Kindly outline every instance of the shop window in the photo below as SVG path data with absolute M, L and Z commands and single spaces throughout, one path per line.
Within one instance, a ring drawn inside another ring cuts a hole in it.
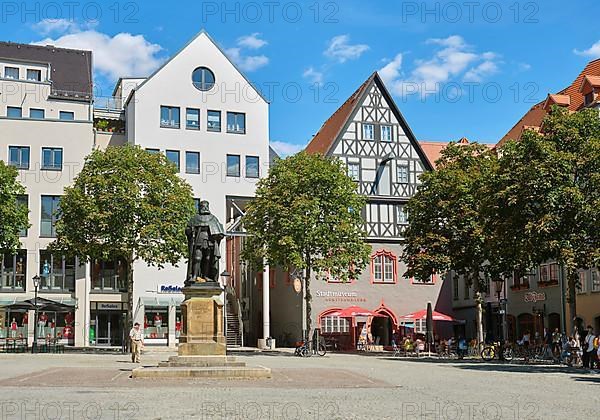
M 162 307 L 146 306 L 144 314 L 144 336 L 146 340 L 161 340 L 168 339 L 168 318 L 169 312 L 168 307 L 160 306 Z
M 43 290 L 57 290 L 75 292 L 75 275 L 76 265 L 74 257 L 67 257 L 59 255 L 55 255 L 43 249 L 40 253 L 40 264 L 39 271 L 41 279 L 41 284 L 40 288 Z
M 92 289 L 98 291 L 119 291 L 123 292 L 127 291 L 127 269 L 125 261 L 121 259 L 114 259 L 105 261 L 95 260 L 92 266 Z
M 6 253 L 0 255 L 0 291 L 25 291 L 27 258 L 27 250 L 19 250 L 16 254 Z
M 5 312 L 0 312 L 0 339 L 11 338 L 26 338 L 28 333 L 28 312 L 23 310 L 15 311 L 8 310 Z
M 378 250 L 371 258 L 371 279 L 372 283 L 396 283 L 397 279 L 397 272 L 396 268 L 397 262 L 397 258 L 393 253 L 383 250 Z
M 325 316 L 321 318 L 321 333 L 327 334 L 336 333 L 348 333 L 350 329 L 350 321 L 346 318 L 342 318 L 335 316 Z

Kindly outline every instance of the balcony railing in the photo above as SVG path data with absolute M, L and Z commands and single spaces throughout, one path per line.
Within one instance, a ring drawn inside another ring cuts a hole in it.
M 113 111 L 120 112 L 123 110 L 122 103 L 122 99 L 118 97 L 95 97 L 94 102 L 94 107 L 96 110 Z

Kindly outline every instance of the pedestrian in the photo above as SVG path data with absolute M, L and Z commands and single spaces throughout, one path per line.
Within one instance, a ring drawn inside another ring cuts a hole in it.
M 592 326 L 588 324 L 587 330 L 587 334 L 584 339 L 583 352 L 583 367 L 586 368 L 591 369 L 595 359 L 594 356 L 595 356 L 594 341 L 595 337 Z
M 136 322 L 130 332 L 129 335 L 131 342 L 132 363 L 140 363 L 140 358 L 141 348 L 143 345 L 143 335 L 140 329 L 140 323 Z
M 561 351 L 561 333 L 559 332 L 559 328 L 555 328 L 555 330 L 552 335 L 552 349 L 555 356 L 557 357 L 560 355 Z

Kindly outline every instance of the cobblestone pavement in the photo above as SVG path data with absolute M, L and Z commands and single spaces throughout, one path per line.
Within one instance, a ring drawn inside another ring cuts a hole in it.
M 58 355 L 0 354 L 0 419 L 342 419 L 584 419 L 597 418 L 600 405 L 600 374 L 554 366 L 505 365 L 475 361 L 454 361 L 394 359 L 390 357 L 339 354 L 303 359 L 284 354 L 248 354 L 237 356 L 249 365 L 266 366 L 272 368 L 273 378 L 260 380 L 162 380 L 130 379 L 130 371 L 135 367 L 125 355 L 66 354 Z M 143 366 L 154 366 L 171 354 L 163 352 L 143 355 Z

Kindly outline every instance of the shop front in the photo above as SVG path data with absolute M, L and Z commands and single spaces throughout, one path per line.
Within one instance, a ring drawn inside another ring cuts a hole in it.
M 123 346 L 126 342 L 126 335 L 129 331 L 125 328 L 125 324 L 127 315 L 126 304 L 121 302 L 91 302 L 90 319 L 90 336 L 89 338 L 91 346 Z
M 562 331 L 561 320 L 562 306 L 560 292 L 560 288 L 554 287 L 545 289 L 536 289 L 514 292 L 509 294 L 507 304 L 507 323 L 508 339 L 512 341 L 520 340 L 524 334 L 529 333 L 532 341 L 537 343 L 541 343 L 543 339 L 545 331 L 553 331 L 557 328 Z
M 151 346 L 175 346 L 178 342 L 179 336 L 181 332 L 181 304 L 185 297 L 180 293 L 176 293 L 171 296 L 141 297 L 138 306 L 138 312 L 143 314 L 144 344 Z

